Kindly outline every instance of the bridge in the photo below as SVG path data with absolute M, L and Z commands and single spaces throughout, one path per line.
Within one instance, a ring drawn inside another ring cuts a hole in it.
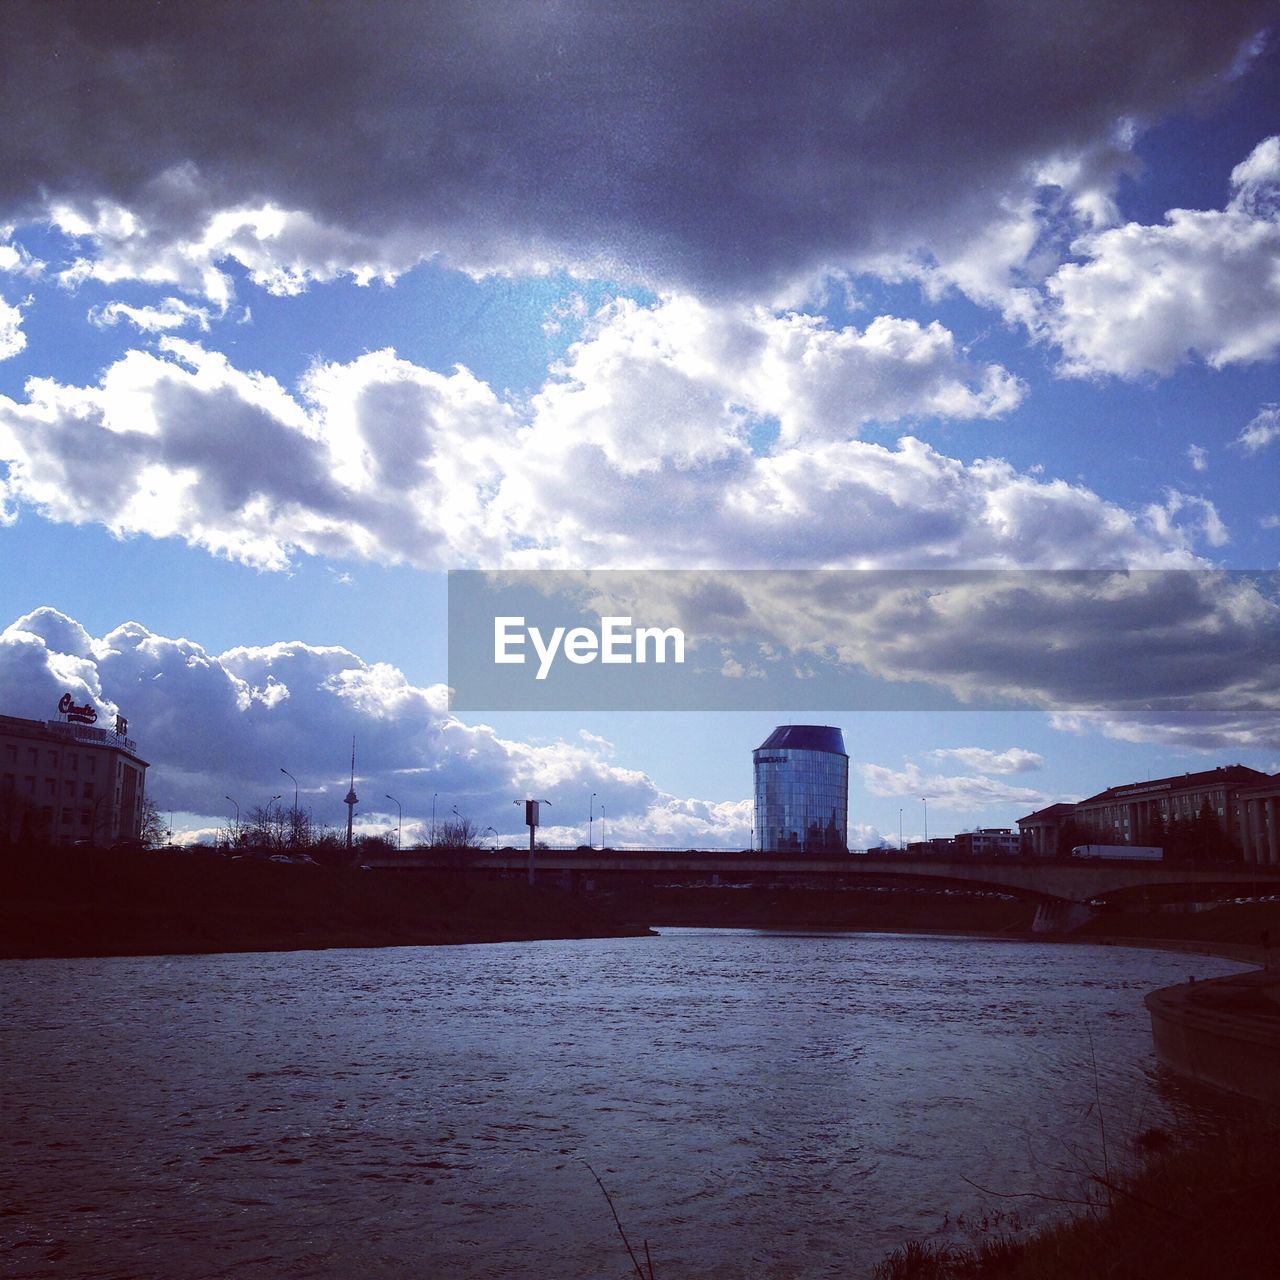
M 992 891 L 1030 898 L 1045 903 L 1084 903 L 1160 890 L 1170 896 L 1244 897 L 1263 892 L 1280 893 L 1280 866 L 1229 865 L 1202 867 L 1139 861 L 956 858 L 942 859 L 878 853 L 826 856 L 705 850 L 583 850 L 536 850 L 535 863 L 537 877 L 574 884 L 636 882 L 749 884 L 804 883 L 846 888 L 879 884 Z M 504 849 L 424 849 L 367 857 L 364 864 L 376 869 L 429 869 L 479 875 L 524 875 L 528 866 L 528 850 Z

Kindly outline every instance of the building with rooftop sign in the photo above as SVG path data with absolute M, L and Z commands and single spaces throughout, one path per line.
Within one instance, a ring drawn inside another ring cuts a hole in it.
M 68 695 L 58 706 L 67 719 L 43 721 L 0 715 L 0 841 L 37 840 L 62 845 L 84 842 L 104 846 L 140 837 L 147 762 L 138 756 L 136 743 L 127 736 L 127 722 L 118 717 L 113 730 L 95 726 L 96 715 L 90 707 L 75 707 Z

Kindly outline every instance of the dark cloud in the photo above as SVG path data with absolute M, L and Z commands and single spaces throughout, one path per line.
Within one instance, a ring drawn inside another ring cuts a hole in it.
M 112 198 L 140 211 L 154 236 L 199 227 L 210 209 L 266 199 L 366 234 L 411 236 L 465 265 L 500 265 L 542 256 L 627 267 L 660 278 L 726 286 L 770 284 L 859 253 L 900 249 L 968 217 L 988 217 L 990 194 L 1016 182 L 1031 161 L 1105 140 L 1118 118 L 1152 119 L 1226 81 L 1244 42 L 1278 14 L 1274 0 L 1157 0 L 1041 5 L 996 2 L 661 5 L 320 3 L 7 4 L 0 97 L 6 127 L 0 149 L 1 218 L 39 209 L 50 199 Z M 164 172 L 195 165 L 198 181 L 159 181 Z

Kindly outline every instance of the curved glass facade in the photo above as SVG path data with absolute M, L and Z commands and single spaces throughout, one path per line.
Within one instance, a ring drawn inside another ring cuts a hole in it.
M 840 729 L 827 726 L 788 725 L 779 727 L 753 754 L 755 793 L 755 849 L 770 851 L 822 853 L 847 850 L 848 762 Z

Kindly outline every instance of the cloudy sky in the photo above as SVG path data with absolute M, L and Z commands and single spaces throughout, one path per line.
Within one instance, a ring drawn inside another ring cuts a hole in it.
M 1277 601 L 1271 584 L 1213 572 L 1280 567 L 1280 7 L 1273 3 L 634 4 L 8 4 L 5 9 L 0 193 L 0 712 L 47 717 L 64 688 L 129 716 L 157 801 L 193 832 L 279 793 L 287 766 L 320 819 L 338 823 L 352 733 L 366 828 L 385 830 L 400 798 L 409 835 L 453 809 L 514 836 L 514 797 L 550 797 L 564 839 L 582 839 L 593 792 L 614 841 L 744 844 L 749 836 L 750 751 L 780 717 L 758 709 L 724 714 L 450 715 L 443 574 L 451 568 L 1160 570 L 1115 612 L 1054 574 L 983 596 L 888 600 L 835 616 L 799 599 L 757 602 L 774 658 L 791 644 L 782 604 L 808 643 L 891 682 L 905 674 L 958 691 L 997 684 L 1024 710 L 802 714 L 845 727 L 853 843 L 921 834 L 927 795 L 931 834 L 1010 821 L 1034 806 L 1124 781 L 1236 761 L 1280 770 Z

